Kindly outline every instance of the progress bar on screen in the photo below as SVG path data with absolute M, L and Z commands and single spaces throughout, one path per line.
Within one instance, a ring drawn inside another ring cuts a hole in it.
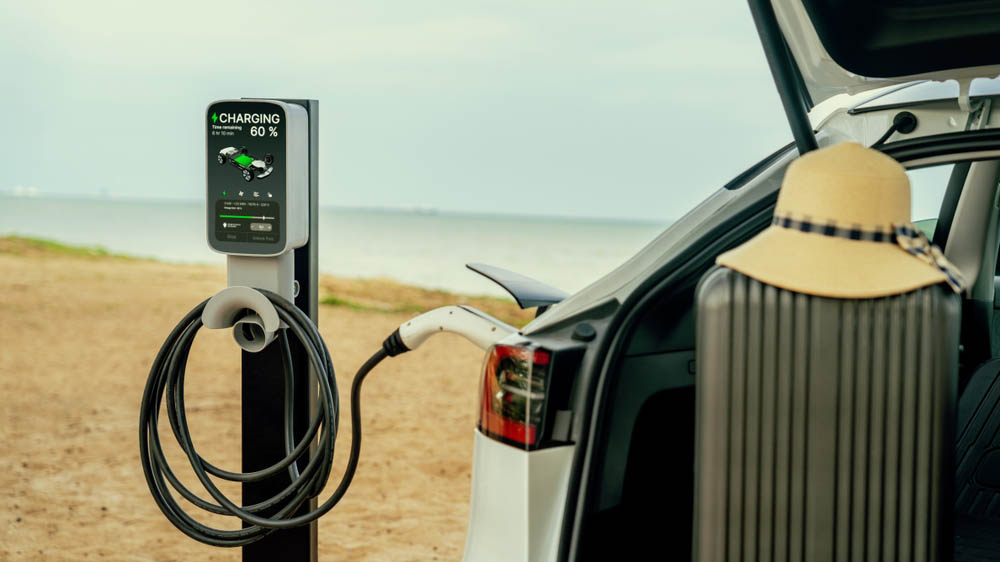
M 258 216 L 236 215 L 226 215 L 220 214 L 219 218 L 245 219 L 270 220 L 274 220 L 276 217 Z

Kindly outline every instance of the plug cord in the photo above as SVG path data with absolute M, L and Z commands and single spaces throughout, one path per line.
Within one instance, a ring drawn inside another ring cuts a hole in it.
M 230 472 L 211 464 L 198 454 L 191 439 L 184 404 L 184 381 L 187 361 L 193 341 L 202 324 L 201 315 L 207 300 L 192 309 L 171 332 L 153 362 L 140 406 L 139 433 L 141 463 L 150 492 L 164 515 L 183 533 L 205 544 L 228 547 L 242 546 L 257 541 L 274 531 L 308 524 L 331 510 L 345 494 L 354 476 L 360 455 L 361 439 L 360 389 L 367 374 L 385 358 L 402 352 L 393 347 L 380 349 L 364 363 L 355 376 L 351 388 L 352 439 L 348 462 L 340 483 L 330 497 L 314 510 L 298 515 L 293 515 L 325 488 L 331 472 L 339 417 L 339 398 L 332 361 L 327 348 L 312 321 L 294 305 L 275 293 L 258 289 L 274 306 L 286 328 L 279 332 L 277 343 L 281 346 L 285 385 L 284 425 L 285 457 L 269 467 L 249 473 Z M 299 442 L 294 443 L 293 404 L 294 378 L 288 332 L 301 343 L 307 354 L 319 388 L 315 417 Z M 180 482 L 166 460 L 158 431 L 159 415 L 164 402 L 173 435 L 189 460 L 191 469 L 215 503 L 198 496 Z M 275 496 L 253 505 L 238 506 L 224 495 L 212 481 L 209 475 L 233 482 L 256 482 L 283 472 L 288 472 L 289 484 Z M 171 489 L 199 508 L 212 513 L 236 517 L 247 526 L 237 530 L 216 529 L 199 522 L 182 509 Z M 300 473 L 297 461 L 308 453 L 308 461 Z M 278 511 L 266 518 L 261 512 L 274 509 Z

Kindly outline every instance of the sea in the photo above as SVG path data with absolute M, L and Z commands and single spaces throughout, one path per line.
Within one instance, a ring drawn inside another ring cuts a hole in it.
M 476 262 L 503 267 L 573 293 L 616 268 L 664 230 L 671 221 L 652 222 L 554 217 L 441 213 L 427 209 L 409 210 L 321 208 L 319 214 L 319 269 L 323 273 L 352 278 L 387 278 L 408 284 L 466 294 L 499 296 L 505 293 L 487 279 L 465 268 L 465 263 Z M 176 263 L 225 264 L 225 257 L 208 249 L 203 201 L 180 201 L 56 198 L 0 195 L 0 234 L 43 238 L 71 245 L 98 246 L 112 252 Z

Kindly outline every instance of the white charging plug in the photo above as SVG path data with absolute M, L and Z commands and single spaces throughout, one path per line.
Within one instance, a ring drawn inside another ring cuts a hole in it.
M 384 343 L 385 350 L 391 356 L 415 349 L 436 333 L 448 332 L 460 335 L 479 347 L 485 350 L 509 335 L 517 332 L 516 328 L 471 307 L 451 305 L 435 309 L 420 315 L 402 324 Z

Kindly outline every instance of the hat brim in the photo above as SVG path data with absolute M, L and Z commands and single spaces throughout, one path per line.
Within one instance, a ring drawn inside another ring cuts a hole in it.
M 903 293 L 945 281 L 945 275 L 935 267 L 910 254 L 894 243 L 853 240 L 771 226 L 746 243 L 719 256 L 718 263 L 764 283 L 788 290 L 817 296 L 837 298 L 874 298 Z

